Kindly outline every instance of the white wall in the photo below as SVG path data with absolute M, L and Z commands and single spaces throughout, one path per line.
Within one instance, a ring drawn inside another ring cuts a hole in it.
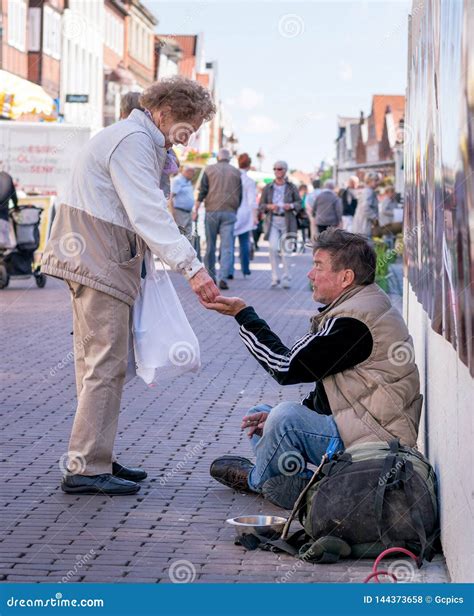
M 474 392 L 473 381 L 466 366 L 460 361 L 454 348 L 446 339 L 432 330 L 429 319 L 408 283 L 405 280 L 404 311 L 409 329 L 414 341 L 416 361 L 420 371 L 422 392 L 425 397 L 419 441 L 420 449 L 427 454 L 437 473 L 440 491 L 441 521 L 441 540 L 452 582 L 474 582 Z
M 69 4 L 70 8 L 65 10 L 63 17 L 62 38 L 61 87 L 61 109 L 65 117 L 65 121 L 81 126 L 90 126 L 94 131 L 102 127 L 103 121 L 103 45 L 104 23 L 104 2 L 84 2 L 80 0 L 71 0 Z M 66 94 L 89 94 L 89 103 L 66 103 Z
M 178 75 L 179 72 L 178 67 L 178 63 L 167 56 L 166 53 L 160 52 L 159 60 L 159 64 L 157 72 L 157 78 L 161 79 Z

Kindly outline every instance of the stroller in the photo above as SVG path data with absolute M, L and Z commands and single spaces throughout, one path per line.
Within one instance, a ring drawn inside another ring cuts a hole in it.
M 38 288 L 43 288 L 46 283 L 46 276 L 40 272 L 40 265 L 34 265 L 34 254 L 40 243 L 40 224 L 42 209 L 33 205 L 22 205 L 12 208 L 9 212 L 9 216 L 12 220 L 16 243 L 13 247 L 8 235 L 9 223 L 3 227 L 0 236 L 0 289 L 7 287 L 9 283 L 10 277 L 17 278 L 26 278 L 33 275 Z

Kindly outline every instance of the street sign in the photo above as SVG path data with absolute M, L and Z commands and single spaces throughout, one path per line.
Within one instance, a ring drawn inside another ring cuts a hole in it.
M 88 103 L 89 95 L 85 94 L 66 94 L 66 103 Z

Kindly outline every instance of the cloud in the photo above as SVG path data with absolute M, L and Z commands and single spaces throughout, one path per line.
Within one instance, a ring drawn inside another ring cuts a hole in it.
M 309 120 L 314 121 L 319 121 L 327 118 L 327 114 L 322 112 L 308 112 L 304 117 Z
M 236 97 L 226 99 L 226 104 L 230 106 L 239 106 L 243 109 L 248 110 L 254 109 L 258 107 L 263 105 L 264 98 L 264 94 L 253 89 L 244 86 Z
M 348 63 L 344 61 L 340 61 L 339 64 L 339 74 L 340 78 L 344 81 L 348 81 L 352 80 L 353 75 L 353 71 L 352 66 Z
M 247 123 L 244 130 L 245 132 L 257 134 L 265 134 L 272 133 L 276 131 L 280 128 L 278 124 L 270 117 L 265 115 L 251 115 L 248 119 Z

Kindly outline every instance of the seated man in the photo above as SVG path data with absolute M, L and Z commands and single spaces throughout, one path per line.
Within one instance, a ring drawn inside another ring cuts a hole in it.
M 311 319 L 311 331 L 295 343 L 291 349 L 287 348 L 264 320 L 240 298 L 218 296 L 215 301 L 204 305 L 223 314 L 234 316 L 240 326 L 240 336 L 249 351 L 266 371 L 281 385 L 315 382 L 315 389 L 301 402 L 283 402 L 273 408 L 263 405 L 253 407 L 243 419 L 242 429 L 247 429 L 256 457 L 255 465 L 245 458 L 226 456 L 216 459 L 211 466 L 211 475 L 222 484 L 235 489 L 261 493 L 272 502 L 285 508 L 290 508 L 312 474 L 306 468 L 307 462 L 318 465 L 326 449 L 336 450 L 364 442 L 387 441 L 398 438 L 403 445 L 414 447 L 416 443 L 422 400 L 419 390 L 419 375 L 414 360 L 412 341 L 402 317 L 389 298 L 374 282 L 376 258 L 373 249 L 363 237 L 338 229 L 330 228 L 319 235 L 314 245 L 314 265 L 308 275 L 313 287 L 313 299 L 324 304 Z

